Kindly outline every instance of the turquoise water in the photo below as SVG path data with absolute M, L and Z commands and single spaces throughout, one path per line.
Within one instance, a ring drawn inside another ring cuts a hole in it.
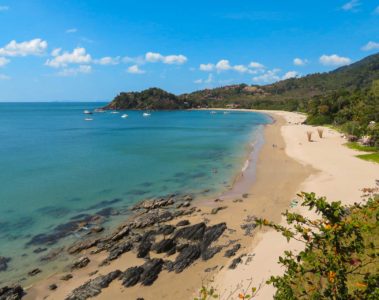
M 98 113 L 92 114 L 93 121 L 85 121 L 84 109 L 93 109 L 102 105 L 98 103 L 20 103 L 16 104 L 0 103 L 0 255 L 12 258 L 7 272 L 0 272 L 0 282 L 8 281 L 22 271 L 34 268 L 39 255 L 32 252 L 37 246 L 24 246 L 34 235 L 45 232 L 81 213 L 95 213 L 104 202 L 112 203 L 111 207 L 125 207 L 144 199 L 174 193 L 186 193 L 203 194 L 204 190 L 209 189 L 208 194 L 217 194 L 229 188 L 234 178 L 242 168 L 250 145 L 261 131 L 262 125 L 269 122 L 268 117 L 257 113 L 237 112 L 212 114 L 208 111 L 168 111 L 152 112 L 151 117 L 143 117 L 141 111 L 128 111 L 129 118 L 121 118 L 122 114 Z

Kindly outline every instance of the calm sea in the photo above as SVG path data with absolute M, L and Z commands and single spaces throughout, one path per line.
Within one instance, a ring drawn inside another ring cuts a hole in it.
M 189 193 L 203 195 L 206 189 L 209 195 L 221 193 L 230 187 L 235 177 L 242 168 L 251 145 L 262 132 L 262 125 L 270 122 L 269 118 L 259 113 L 236 112 L 212 114 L 208 111 L 153 111 L 149 117 L 144 117 L 140 111 L 130 111 L 113 114 L 109 112 L 91 114 L 92 121 L 86 121 L 82 110 L 98 108 L 102 103 L 0 103 L 0 256 L 11 257 L 7 271 L 0 272 L 0 282 L 7 282 L 40 265 L 37 261 L 41 255 L 33 252 L 38 246 L 24 246 L 36 234 L 45 232 L 81 213 L 94 213 L 107 203 L 112 203 L 111 207 L 126 207 L 144 199 L 174 193 Z M 71 242 L 79 237 L 72 236 L 67 239 Z M 120 117 L 127 112 L 128 118 Z

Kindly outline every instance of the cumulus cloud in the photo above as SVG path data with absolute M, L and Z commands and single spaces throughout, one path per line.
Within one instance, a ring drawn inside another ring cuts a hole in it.
M 206 64 L 200 64 L 199 69 L 202 71 L 209 72 L 214 70 L 215 66 L 214 64 L 210 63 Z
M 242 73 L 246 73 L 250 71 L 249 70 L 246 66 L 242 65 L 237 65 L 233 66 L 233 69 L 238 72 Z
M 344 57 L 334 54 L 332 55 L 322 55 L 319 59 L 320 63 L 326 66 L 340 66 L 347 65 L 351 63 L 351 59 L 347 57 Z
M 79 30 L 76 28 L 69 28 L 71 29 L 68 29 L 67 28 L 66 33 L 70 34 L 68 33 L 75 33 Z
M 272 69 L 274 70 L 269 70 L 267 71 L 263 74 L 259 76 L 256 76 L 252 78 L 253 81 L 259 83 L 269 83 L 280 80 L 280 78 L 278 74 L 280 71 L 280 69 Z
M 208 84 L 213 82 L 214 81 L 213 74 L 209 74 L 207 78 L 205 79 L 198 79 L 194 81 L 194 83 L 199 84 Z
M 379 43 L 371 41 L 370 41 L 360 49 L 364 50 L 362 51 L 367 51 L 378 50 L 379 48 Z
M 223 59 L 221 60 L 217 63 L 215 67 L 218 72 L 225 71 L 232 69 L 231 65 L 230 64 L 229 60 Z
M 48 45 L 47 42 L 39 38 L 37 38 L 32 40 L 18 43 L 16 40 L 13 40 L 6 45 L 2 48 L 0 48 L 0 56 L 19 56 L 38 55 L 42 55 L 45 51 L 46 50 Z
M 97 60 L 95 60 L 95 63 L 102 65 L 116 65 L 120 63 L 121 58 L 119 56 L 115 57 L 114 57 L 106 56 L 108 57 L 104 57 Z
M 254 62 L 254 61 L 250 63 L 249 66 L 251 68 L 258 69 L 262 69 L 266 67 L 262 64 L 258 62 Z
M 0 12 L 7 11 L 10 9 L 9 6 L 1 5 L 0 6 Z
M 285 73 L 282 78 L 282 80 L 284 80 L 297 77 L 298 75 L 299 77 L 299 73 L 295 71 L 290 71 L 286 73 Z
M 45 63 L 45 65 L 52 67 L 58 68 L 61 67 L 65 67 L 69 64 L 87 64 L 92 62 L 92 59 L 90 54 L 86 53 L 86 49 L 84 48 L 76 48 L 71 52 L 65 52 L 61 54 L 60 55 L 61 51 L 57 49 L 53 50 L 54 54 L 54 58 L 52 59 L 48 59 Z
M 7 80 L 11 79 L 11 77 L 7 75 L 3 74 L 0 74 L 0 80 Z
M 293 60 L 293 64 L 297 66 L 303 66 L 307 64 L 308 62 L 308 60 L 306 59 L 296 58 Z
M 92 67 L 88 65 L 80 65 L 79 67 L 73 68 L 65 68 L 56 74 L 59 76 L 66 77 L 75 76 L 81 73 L 84 74 L 88 74 L 92 72 Z
M 357 7 L 358 7 L 362 4 L 358 1 L 360 0 L 352 0 L 349 2 L 345 3 L 342 7 L 343 10 L 348 11 L 355 11 Z
M 0 67 L 2 67 L 9 63 L 10 61 L 10 60 L 4 57 L 0 57 Z
M 128 73 L 135 74 L 144 74 L 145 72 L 145 71 L 140 69 L 138 65 L 134 65 L 130 66 L 127 70 Z
M 181 54 L 179 55 L 169 55 L 165 56 L 159 53 L 149 52 L 148 51 L 145 55 L 145 60 L 152 63 L 161 62 L 165 64 L 178 64 L 178 65 L 186 63 L 188 59 L 187 58 L 187 57 Z

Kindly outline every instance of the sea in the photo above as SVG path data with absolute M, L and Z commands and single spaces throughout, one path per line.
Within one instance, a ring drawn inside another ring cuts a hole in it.
M 246 166 L 247 158 L 258 142 L 262 142 L 264 125 L 272 122 L 268 116 L 256 112 L 192 110 L 182 111 L 150 111 L 148 116 L 144 116 L 142 111 L 127 111 L 84 114 L 84 110 L 93 111 L 106 103 L 0 103 L 0 257 L 9 258 L 6 270 L 0 270 L 0 285 L 27 279 L 27 272 L 39 266 L 45 273 L 58 270 L 70 258 L 64 257 L 48 263 L 41 262 L 41 257 L 50 251 L 63 247 L 83 237 L 79 234 L 69 235 L 56 243 L 47 245 L 29 244 L 33 237 L 48 232 L 82 214 L 94 214 L 101 209 L 114 208 L 127 213 L 128 209 L 139 201 L 172 194 L 190 194 L 196 197 L 215 197 L 231 188 L 236 178 Z M 109 216 L 105 226 L 110 229 L 127 216 Z

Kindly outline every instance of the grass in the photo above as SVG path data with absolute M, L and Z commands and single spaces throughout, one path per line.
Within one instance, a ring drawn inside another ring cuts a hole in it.
M 379 150 L 375 147 L 365 146 L 360 144 L 356 142 L 349 142 L 345 144 L 348 148 L 360 151 L 369 152 L 376 152 Z
M 367 154 L 357 155 L 358 158 L 369 161 L 377 163 L 379 163 L 379 152 L 375 152 L 377 153 L 371 153 Z

